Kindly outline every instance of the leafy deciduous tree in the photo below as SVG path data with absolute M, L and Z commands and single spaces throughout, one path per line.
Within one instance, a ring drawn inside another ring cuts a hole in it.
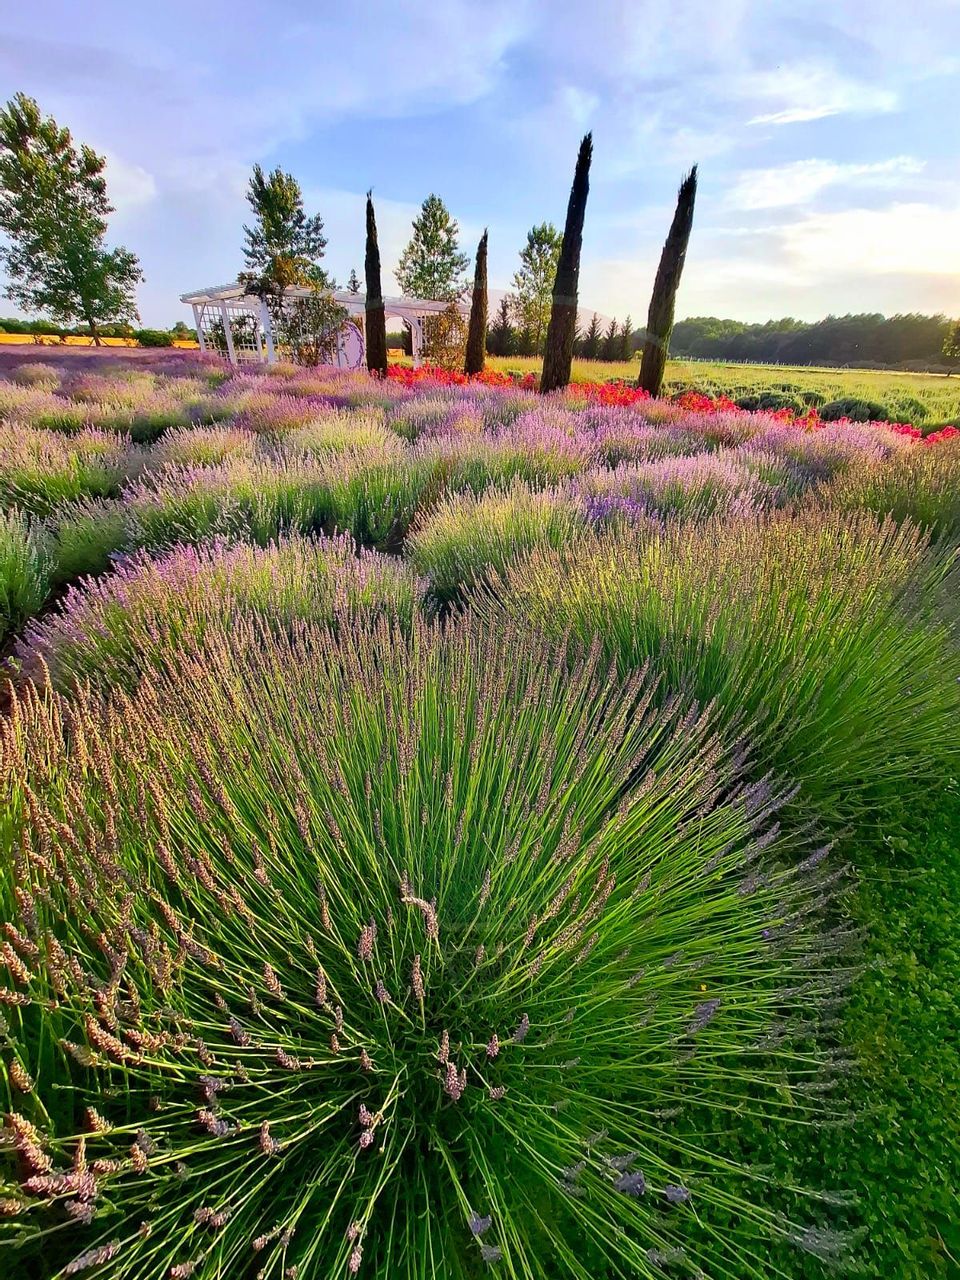
M 35 100 L 19 92 L 0 111 L 0 229 L 10 242 L 0 248 L 0 258 L 8 277 L 6 296 L 26 310 L 41 312 L 62 323 L 84 321 L 99 346 L 99 325 L 138 319 L 134 291 L 143 276 L 137 257 L 122 246 L 109 250 L 104 245 L 110 206 L 104 174 L 105 159 L 84 143 L 77 149 L 69 131 L 41 113 Z
M 944 356 L 951 362 L 960 361 L 960 321 L 958 321 L 948 333 L 943 345 L 942 351 Z
M 510 305 L 514 320 L 519 329 L 530 334 L 531 354 L 542 354 L 550 315 L 552 295 L 562 241 L 561 233 L 550 223 L 542 223 L 531 228 L 527 235 L 526 243 L 520 252 L 520 267 L 513 277 L 513 292 L 510 296 Z

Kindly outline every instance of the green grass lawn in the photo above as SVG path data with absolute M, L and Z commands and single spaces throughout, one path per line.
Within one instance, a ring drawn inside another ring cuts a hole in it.
M 882 403 L 892 418 L 926 426 L 960 419 L 960 376 L 863 370 L 676 360 L 669 360 L 665 382 L 667 394 L 688 388 L 736 399 L 746 396 L 773 393 L 802 402 L 812 401 L 821 404 L 845 397 Z M 573 361 L 573 381 L 636 380 L 638 362 Z M 540 373 L 540 358 L 509 357 L 488 357 L 489 366 L 507 371 Z
M 946 1280 L 960 1275 L 960 1041 L 956 996 L 960 988 L 960 784 L 947 776 L 939 793 L 917 801 L 905 796 L 894 819 L 858 832 L 845 851 L 856 862 L 858 883 L 852 910 L 864 933 L 862 975 L 857 979 L 841 1038 L 860 1061 L 848 1079 L 843 1098 L 858 1118 L 849 1126 L 810 1132 L 791 1152 L 773 1150 L 763 1153 L 781 1167 L 792 1166 L 799 1183 L 828 1169 L 830 1185 L 858 1193 L 849 1218 L 866 1230 L 854 1253 L 859 1270 L 844 1273 L 888 1280 Z M 798 1258 L 796 1276 L 822 1276 L 818 1266 Z

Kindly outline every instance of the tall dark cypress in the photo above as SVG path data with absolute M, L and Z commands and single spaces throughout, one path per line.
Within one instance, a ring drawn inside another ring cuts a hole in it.
M 577 324 L 579 270 L 585 212 L 589 188 L 589 173 L 593 150 L 592 133 L 587 133 L 581 143 L 569 200 L 562 244 L 554 283 L 552 307 L 547 333 L 540 391 L 544 393 L 566 386 L 569 382 Z
M 488 232 L 485 228 L 477 249 L 473 290 L 466 346 L 464 371 L 467 376 L 482 373 L 485 364 L 488 304 L 487 291 L 487 264 Z
M 372 192 L 368 191 L 366 207 L 366 248 L 365 252 L 366 312 L 366 344 L 367 366 L 371 373 L 381 376 L 387 375 L 387 356 L 385 314 L 381 283 L 381 268 Z
M 674 218 L 662 252 L 650 304 L 641 364 L 637 385 L 655 396 L 660 394 L 675 316 L 675 304 L 692 227 L 697 184 L 697 168 L 695 164 L 680 186 Z

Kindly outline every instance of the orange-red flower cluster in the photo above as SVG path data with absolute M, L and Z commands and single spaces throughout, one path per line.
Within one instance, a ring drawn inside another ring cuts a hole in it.
M 492 369 L 470 377 L 462 373 L 424 364 L 416 368 L 392 363 L 388 367 L 388 377 L 406 387 L 415 387 L 423 384 L 464 385 L 471 383 L 506 389 L 537 390 L 538 378 L 533 372 L 520 377 Z M 568 397 L 603 406 L 629 407 L 651 400 L 650 394 L 636 385 L 622 381 L 572 383 L 566 390 Z M 672 402 L 687 411 L 701 413 L 749 413 L 726 396 L 713 397 L 697 391 L 685 391 L 672 398 Z M 869 424 L 881 427 L 925 445 L 932 445 L 960 436 L 960 429 L 949 425 L 925 436 L 919 427 L 907 423 L 878 422 Z M 819 430 L 837 424 L 821 419 L 813 407 L 801 415 L 788 407 L 767 413 L 774 419 L 808 430 Z M 837 420 L 841 426 L 852 421 L 845 418 Z

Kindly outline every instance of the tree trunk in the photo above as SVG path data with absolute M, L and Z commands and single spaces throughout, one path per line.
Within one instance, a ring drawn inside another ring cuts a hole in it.
M 487 297 L 487 261 L 488 233 L 485 229 L 478 246 L 475 269 L 475 275 L 466 347 L 464 371 L 468 376 L 481 373 L 485 365 L 488 302 Z
M 675 313 L 675 303 L 692 226 L 697 184 L 697 168 L 695 164 L 679 188 L 676 211 L 661 257 L 650 303 L 640 371 L 636 385 L 657 397 L 661 392 Z
M 101 340 L 97 326 L 94 320 L 87 315 L 86 321 L 91 333 L 95 347 L 99 347 L 102 345 Z
M 577 324 L 579 268 L 586 203 L 589 190 L 589 173 L 592 156 L 592 134 L 588 133 L 581 142 L 569 200 L 563 237 L 554 284 L 552 306 L 547 332 L 540 392 L 544 393 L 567 386 L 569 382 Z
M 381 284 L 381 268 L 372 192 L 368 192 L 366 208 L 366 240 L 365 265 L 366 297 L 365 301 L 366 317 L 366 350 L 368 371 L 378 376 L 385 377 L 387 373 L 387 357 L 385 315 Z

